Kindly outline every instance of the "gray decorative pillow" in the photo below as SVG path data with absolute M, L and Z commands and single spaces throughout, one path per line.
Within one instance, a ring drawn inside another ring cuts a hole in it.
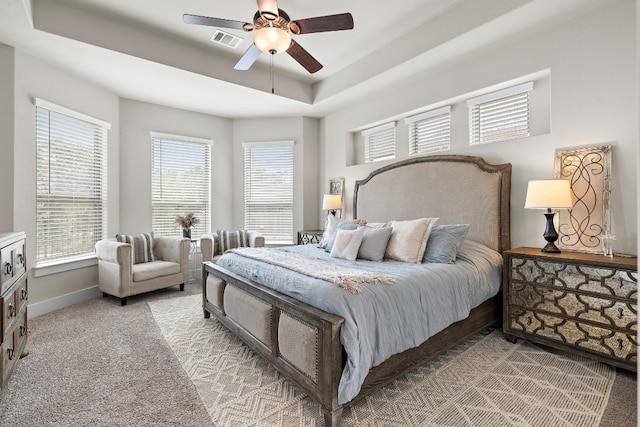
M 230 231 L 224 230 L 226 231 L 217 230 L 218 240 L 220 244 L 220 253 L 223 253 L 230 249 L 234 249 L 240 247 L 249 247 L 249 241 L 248 232 L 245 230 Z
M 423 259 L 423 262 L 436 263 L 443 263 L 450 264 L 455 262 L 457 257 L 457 251 L 467 234 L 470 226 L 469 224 L 457 224 L 453 225 L 438 225 L 434 226 L 428 238 L 427 245 Z
M 364 229 L 364 234 L 357 256 L 357 258 L 380 262 L 383 261 L 384 256 L 387 245 L 392 232 L 392 227 L 376 228 L 366 226 Z
M 358 224 L 353 223 L 341 222 L 337 224 L 335 231 L 331 237 L 330 237 L 326 246 L 325 251 L 331 253 L 336 237 L 338 229 L 339 230 L 354 230 L 358 228 Z
M 322 240 L 320 242 L 319 246 L 323 248 L 329 253 L 332 249 L 327 247 L 329 243 L 335 236 L 336 231 L 338 225 L 342 223 L 355 224 L 366 224 L 366 220 L 362 219 L 347 220 L 338 218 L 333 215 L 328 215 L 327 218 L 326 228 L 323 234 Z
M 144 263 L 148 262 L 155 261 L 153 250 L 154 244 L 153 237 L 153 233 L 142 233 L 139 235 L 132 235 L 116 234 L 116 241 L 124 243 L 128 243 L 132 245 L 133 260 L 134 264 Z
M 364 234 L 364 230 L 363 228 L 352 230 L 347 230 L 338 228 L 336 232 L 335 237 L 330 255 L 331 257 L 345 259 L 351 261 L 355 261 Z

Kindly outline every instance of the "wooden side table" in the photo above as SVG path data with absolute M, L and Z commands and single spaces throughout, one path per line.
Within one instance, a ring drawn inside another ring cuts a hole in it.
M 319 244 L 322 239 L 325 230 L 305 230 L 303 231 L 298 231 L 298 235 L 297 242 L 298 245 L 311 244 Z
M 504 252 L 505 261 L 503 287 L 504 308 L 503 329 L 506 337 L 514 343 L 517 337 L 591 358 L 633 371 L 637 371 L 637 258 L 568 252 L 557 254 L 542 253 L 539 248 L 518 248 Z

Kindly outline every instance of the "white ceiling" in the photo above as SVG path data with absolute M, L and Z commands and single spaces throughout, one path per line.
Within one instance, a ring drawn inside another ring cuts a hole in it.
M 354 30 L 301 35 L 293 37 L 325 67 L 312 76 L 288 55 L 282 53 L 274 58 L 275 76 L 275 94 L 271 94 L 269 57 L 264 53 L 249 71 L 236 71 L 232 67 L 252 42 L 252 34 L 237 30 L 224 30 L 245 39 L 236 50 L 208 42 L 215 28 L 183 24 L 182 14 L 187 13 L 250 22 L 257 8 L 255 0 L 185 0 L 179 1 L 131 0 L 1 0 L 0 5 L 0 42 L 13 46 L 68 72 L 88 80 L 123 97 L 231 118 L 294 116 L 321 117 L 340 108 L 382 85 L 387 85 L 465 54 L 491 48 L 595 9 L 617 0 L 404 0 L 388 3 L 359 0 L 344 1 L 280 0 L 278 6 L 296 19 L 350 12 L 354 19 Z

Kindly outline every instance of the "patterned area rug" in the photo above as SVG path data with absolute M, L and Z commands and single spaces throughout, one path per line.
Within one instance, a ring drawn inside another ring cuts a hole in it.
M 506 341 L 499 330 L 477 335 L 425 365 L 408 374 L 344 411 L 343 426 L 581 426 L 598 426 L 615 378 L 615 370 L 606 365 L 582 358 L 546 351 L 520 339 L 515 345 Z M 215 426 L 323 426 L 323 418 L 319 407 L 250 350 L 215 319 L 203 319 L 200 294 L 149 303 L 153 315 L 169 345 L 193 382 Z

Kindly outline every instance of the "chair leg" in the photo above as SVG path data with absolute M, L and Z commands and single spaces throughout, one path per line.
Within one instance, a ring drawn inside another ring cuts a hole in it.
M 127 298 L 121 298 L 121 306 L 125 306 L 127 302 Z
M 180 291 L 184 291 L 184 285 L 185 287 L 184 283 L 183 283 L 179 285 Z

